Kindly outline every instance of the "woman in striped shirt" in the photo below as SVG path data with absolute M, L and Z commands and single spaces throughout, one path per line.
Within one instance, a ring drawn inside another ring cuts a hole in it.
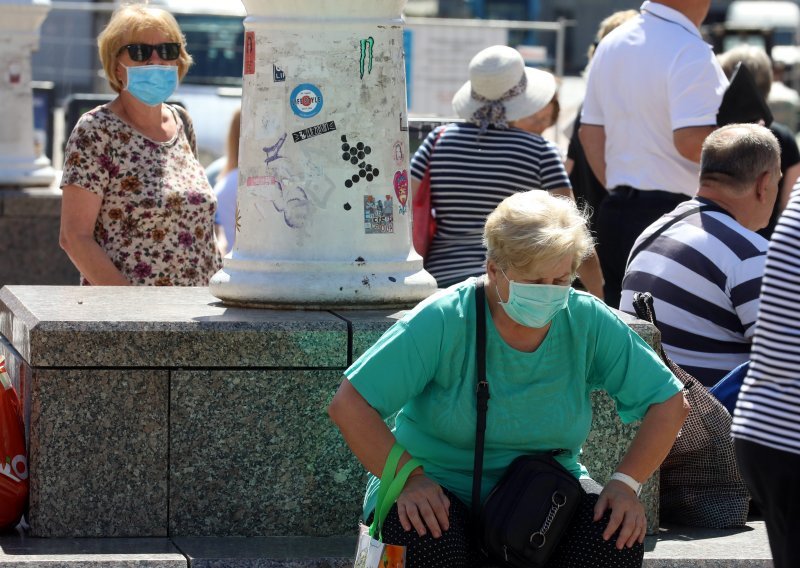
M 478 53 L 469 64 L 470 80 L 453 96 L 454 111 L 468 122 L 441 126 L 430 133 L 411 161 L 412 191 L 417 189 L 426 172 L 430 168 L 431 203 L 436 215 L 437 230 L 425 259 L 425 267 L 436 279 L 439 287 L 446 287 L 472 276 L 479 276 L 485 272 L 485 251 L 481 240 L 485 219 L 503 199 L 516 192 L 540 189 L 572 198 L 571 186 L 557 148 L 539 135 L 541 114 L 553 112 L 548 105 L 553 100 L 556 89 L 555 77 L 547 72 L 525 67 L 523 57 L 515 50 L 506 46 L 493 46 Z M 581 280 L 589 291 L 602 299 L 602 278 L 596 256 L 591 256 L 579 270 Z
M 739 467 L 754 500 L 764 514 L 775 568 L 800 567 L 800 553 L 796 541 L 800 531 L 800 321 L 800 295 L 800 183 L 794 189 L 789 203 L 778 223 L 770 243 L 762 285 L 760 306 L 751 353 L 751 364 L 736 406 L 732 428 Z

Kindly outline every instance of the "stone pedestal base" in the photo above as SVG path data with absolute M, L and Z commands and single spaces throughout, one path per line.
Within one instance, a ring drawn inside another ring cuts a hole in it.
M 342 378 L 342 371 L 399 317 L 391 311 L 278 311 L 225 307 L 204 288 L 138 288 L 11 286 L 0 289 L 0 348 L 7 357 L 9 372 L 23 398 L 29 441 L 31 535 L 46 537 L 110 537 L 277 536 L 322 537 L 355 534 L 366 475 L 327 416 L 326 408 Z M 636 430 L 620 423 L 609 398 L 596 397 L 593 433 L 586 447 L 584 462 L 598 481 L 604 483 Z M 658 527 L 657 475 L 643 493 L 652 531 Z M 630 322 L 640 334 L 652 343 L 654 328 L 642 322 Z

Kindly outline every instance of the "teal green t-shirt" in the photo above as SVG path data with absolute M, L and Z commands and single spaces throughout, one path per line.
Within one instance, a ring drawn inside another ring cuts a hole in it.
M 555 449 L 568 450 L 557 459 L 578 478 L 589 474 L 577 459 L 590 430 L 592 418 L 590 392 L 603 389 L 614 399 L 621 421 L 631 422 L 642 418 L 651 404 L 663 402 L 681 390 L 682 386 L 648 345 L 604 304 L 591 295 L 572 290 L 566 307 L 554 319 L 546 337 L 535 353 L 520 352 L 506 344 L 495 328 L 488 307 L 486 311 L 487 335 L 487 377 L 490 391 L 482 485 L 483 500 L 510 463 L 520 455 Z M 476 417 L 475 308 L 475 278 L 430 296 L 397 322 L 344 373 L 354 387 L 384 419 L 396 413 L 394 433 L 398 442 L 423 464 L 425 474 L 457 495 L 469 507 L 471 499 Z M 370 476 L 364 503 L 364 519 L 374 508 L 379 479 Z

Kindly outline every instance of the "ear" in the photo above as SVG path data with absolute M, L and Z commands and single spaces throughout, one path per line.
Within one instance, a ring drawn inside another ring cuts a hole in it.
M 768 171 L 764 171 L 756 178 L 755 192 L 756 198 L 758 202 L 763 203 L 767 201 L 770 186 L 773 185 L 772 173 Z
M 486 263 L 486 271 L 490 282 L 497 282 L 497 276 L 499 271 L 496 263 L 492 259 L 488 259 Z

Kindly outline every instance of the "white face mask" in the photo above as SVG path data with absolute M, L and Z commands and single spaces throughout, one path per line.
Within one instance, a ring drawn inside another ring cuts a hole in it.
M 504 271 L 499 269 L 509 283 L 509 297 L 507 302 L 499 301 L 500 305 L 511 319 L 521 325 L 533 328 L 541 328 L 547 325 L 555 316 L 561 310 L 566 306 L 570 292 L 572 286 L 536 284 L 526 284 L 513 281 L 506 276 Z M 499 289 L 497 298 L 500 298 Z

